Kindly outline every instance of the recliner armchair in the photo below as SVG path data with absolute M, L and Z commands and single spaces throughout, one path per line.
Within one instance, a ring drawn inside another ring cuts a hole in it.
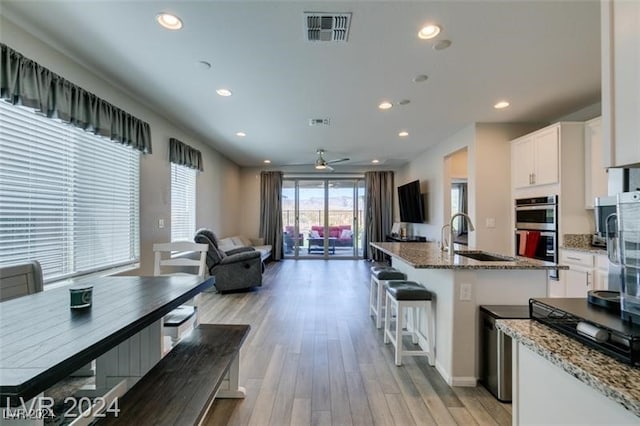
M 215 276 L 215 287 L 219 292 L 223 292 L 250 288 L 262 285 L 262 262 L 260 253 L 251 247 L 240 247 L 236 249 L 225 251 L 219 249 L 218 240 L 214 233 L 210 230 L 206 229 L 201 229 L 196 232 L 194 239 L 196 243 L 203 243 L 209 245 L 206 258 L 207 267 L 211 276 Z

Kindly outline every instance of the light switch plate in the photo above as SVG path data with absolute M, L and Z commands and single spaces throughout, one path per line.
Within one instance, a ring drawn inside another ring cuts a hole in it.
M 164 220 L 165 219 L 159 219 L 158 222 L 158 227 L 161 229 L 163 229 L 165 225 Z
M 472 299 L 472 288 L 471 284 L 467 283 L 462 283 L 464 284 L 460 284 L 460 300 L 463 301 L 471 301 Z
M 486 218 L 486 228 L 495 228 L 496 224 L 495 223 L 495 218 Z

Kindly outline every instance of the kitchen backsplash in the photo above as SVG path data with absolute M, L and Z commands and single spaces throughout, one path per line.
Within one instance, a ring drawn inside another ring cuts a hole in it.
M 591 244 L 592 238 L 592 234 L 563 234 L 563 246 L 569 248 L 579 248 L 588 249 L 592 248 Z

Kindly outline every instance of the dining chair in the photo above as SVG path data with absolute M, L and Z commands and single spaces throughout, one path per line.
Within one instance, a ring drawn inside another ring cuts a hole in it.
M 154 276 L 169 275 L 193 275 L 184 271 L 184 269 L 197 268 L 197 275 L 205 277 L 206 273 L 206 256 L 209 245 L 189 242 L 170 242 L 153 244 L 154 258 Z M 171 338 L 172 346 L 176 345 L 186 332 L 190 332 L 198 323 L 197 313 L 198 295 L 186 304 L 180 306 L 172 311 L 163 318 L 163 334 Z
M 0 302 L 43 291 L 43 279 L 42 270 L 39 262 L 34 260 L 30 262 L 0 267 Z

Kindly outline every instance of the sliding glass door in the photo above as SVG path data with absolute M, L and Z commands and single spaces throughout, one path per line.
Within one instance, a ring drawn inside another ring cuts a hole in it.
M 360 243 L 363 229 L 364 185 L 363 179 L 308 179 L 304 178 L 294 179 L 284 178 L 282 191 L 284 236 L 283 241 L 285 257 L 302 258 L 355 258 L 362 257 L 363 251 Z

